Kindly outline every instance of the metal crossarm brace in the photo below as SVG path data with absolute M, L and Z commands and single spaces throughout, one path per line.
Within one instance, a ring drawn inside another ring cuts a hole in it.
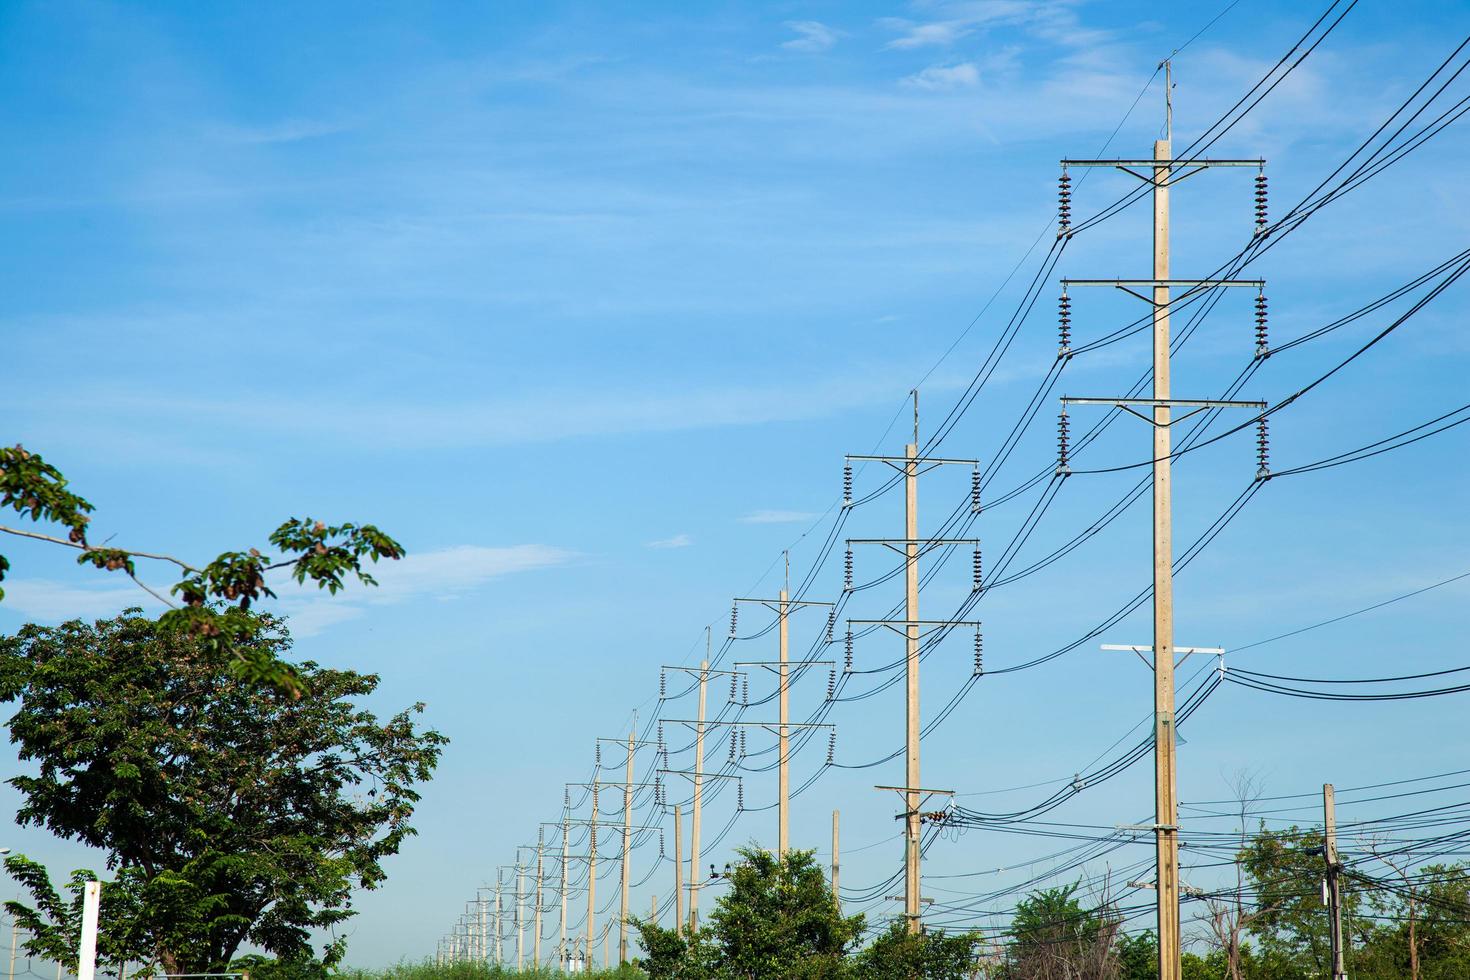
M 911 466 L 916 475 L 921 475 L 944 465 L 960 465 L 979 466 L 979 460 L 920 456 L 912 457 L 873 455 L 860 455 L 848 454 L 844 458 L 849 461 L 872 461 L 881 462 L 900 472 L 908 473 Z
M 731 774 L 715 772 L 705 772 L 697 773 L 691 770 L 682 770 L 660 769 L 655 771 L 660 773 L 684 776 L 692 780 L 697 776 L 702 779 L 715 778 L 723 778 L 740 779 L 744 778 L 738 774 Z
M 901 554 L 907 555 L 906 549 L 911 543 L 918 546 L 920 555 L 926 554 L 938 547 L 949 545 L 968 545 L 977 546 L 981 543 L 978 538 L 855 538 L 846 540 L 846 545 L 881 545 Z
M 919 636 L 927 635 L 945 627 L 966 627 L 977 628 L 983 625 L 980 621 L 952 620 L 907 620 L 849 619 L 847 624 L 862 626 L 883 626 L 902 635 L 909 626 L 919 627 Z
M 1191 296 L 1205 288 L 1218 286 L 1227 287 L 1248 287 L 1263 289 L 1265 284 L 1264 280 L 1226 279 L 1187 280 L 1183 279 L 1064 279 L 1060 280 L 1064 291 L 1071 286 L 1096 287 L 1114 287 L 1157 308 L 1163 308 Z M 1185 292 L 1168 298 L 1163 302 L 1139 292 L 1135 288 L 1184 288 Z
M 773 609 L 779 614 L 781 604 L 789 608 L 809 606 L 832 606 L 836 603 L 817 601 L 791 600 L 752 598 L 743 598 L 737 597 L 733 601 L 761 604 Z
M 748 721 L 728 721 L 711 720 L 703 722 L 704 726 L 746 727 L 763 728 L 769 730 L 773 730 L 780 726 L 780 722 Z M 835 728 L 835 723 L 804 723 L 788 722 L 786 728 Z M 699 721 L 683 719 L 659 719 L 667 724 L 679 724 L 694 726 L 701 724 Z M 713 774 L 705 773 L 706 777 Z
M 1143 159 L 1064 159 L 1059 162 L 1064 169 L 1072 167 L 1118 169 L 1154 187 L 1170 187 L 1195 174 L 1212 167 L 1245 167 L 1264 168 L 1265 159 L 1185 159 L 1180 160 L 1164 159 L 1147 160 Z M 1138 172 L 1145 169 L 1154 173 L 1164 171 L 1170 175 L 1161 179 L 1149 173 Z
M 660 665 L 660 670 L 670 670 L 686 672 L 697 676 L 701 674 L 708 676 L 741 676 L 743 672 L 735 671 L 725 671 L 678 665 Z
M 1216 408 L 1246 408 L 1264 411 L 1267 407 L 1266 401 L 1234 400 L 1208 400 L 1074 397 L 1065 396 L 1061 398 L 1062 405 L 1103 405 L 1117 407 L 1154 426 L 1168 427 L 1208 410 Z M 1169 418 L 1161 420 L 1144 414 L 1134 409 L 1135 405 L 1158 409 L 1169 409 L 1181 407 L 1194 409 L 1176 417 L 1171 414 Z

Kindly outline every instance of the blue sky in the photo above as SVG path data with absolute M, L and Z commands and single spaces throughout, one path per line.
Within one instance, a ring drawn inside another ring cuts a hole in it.
M 923 432 L 944 418 L 1002 329 L 1047 245 L 1059 157 L 1112 153 L 1146 156 L 1163 120 L 1157 65 L 1224 6 L 939 1 L 904 4 L 7 4 L 0 14 L 0 123 L 11 138 L 0 164 L 0 282 L 9 438 L 44 453 L 99 507 L 94 526 L 124 544 L 200 557 L 253 542 L 290 514 L 377 522 L 410 548 L 379 589 L 331 599 L 283 592 L 303 657 L 382 673 L 382 710 L 421 700 L 453 743 L 385 888 L 362 898 L 348 960 L 366 966 L 429 953 L 467 899 L 560 811 L 563 783 L 589 776 L 593 740 L 655 713 L 659 664 L 697 661 L 707 623 L 721 640 L 731 597 L 777 589 L 782 548 L 805 577 L 831 526 L 844 452 L 903 451 L 907 391 L 920 382 Z M 1463 428 L 1367 462 L 1269 483 L 1178 582 L 1179 642 L 1240 646 L 1467 571 Z M 1251 269 L 1270 283 L 1273 337 L 1294 338 L 1375 298 L 1466 247 L 1464 133 L 1454 128 L 1315 217 Z M 1455 699 L 1363 707 L 1281 700 L 1226 686 L 1191 720 L 1181 762 L 1181 798 L 1216 799 L 1241 768 L 1283 794 L 1456 768 L 1464 738 Z M 1361 3 L 1321 47 L 1211 152 L 1268 159 L 1274 206 L 1297 200 L 1338 164 L 1465 34 L 1470 15 L 1453 3 Z M 925 782 L 971 794 L 1072 775 L 1151 710 L 1144 669 L 1090 644 L 1048 666 L 984 679 L 925 745 Z M 1273 461 L 1282 468 L 1369 442 L 1461 405 L 1470 358 L 1455 286 L 1400 331 L 1273 422 Z M 987 666 L 1016 664 L 1077 637 L 1148 582 L 1147 506 L 1141 503 L 1065 559 L 984 598 Z M 1242 666 L 1312 676 L 1365 676 L 1453 665 L 1467 588 L 1462 582 L 1371 615 L 1242 654 Z M 1175 142 L 1184 143 L 1234 102 L 1321 13 L 1317 4 L 1241 2 L 1176 57 Z M 794 806 L 793 840 L 825 850 L 830 809 L 843 809 L 845 885 L 867 887 L 898 867 L 891 803 L 869 787 L 902 778 L 895 765 L 826 773 Z M 992 459 L 1056 355 L 1052 286 L 944 447 L 948 455 Z M 12 571 L 0 626 L 104 614 L 147 598 L 39 546 L 7 540 Z M 1250 173 L 1217 170 L 1175 191 L 1174 274 L 1203 276 L 1250 237 Z M 994 484 L 1017 485 L 1054 454 L 1054 395 L 1116 395 L 1148 366 L 1147 345 L 1139 337 L 1076 359 Z M 1244 433 L 1186 457 L 1177 468 L 1177 541 L 1192 541 L 1251 479 L 1254 448 Z M 1225 299 L 1174 362 L 1178 397 L 1215 397 L 1251 358 L 1250 300 Z M 1056 276 L 1147 276 L 1149 215 L 1136 207 L 1072 241 Z M 1124 473 L 1069 478 L 1017 561 L 1042 556 L 1086 526 L 1137 478 Z M 1241 396 L 1276 400 L 1337 362 L 1388 321 L 1380 315 L 1268 361 Z M 891 692 L 837 707 L 838 762 L 860 763 L 898 746 L 903 706 Z M 1050 819 L 1109 826 L 1146 816 L 1151 776 L 1145 764 L 1071 802 Z M 931 851 L 947 871 L 1018 867 L 1051 843 L 972 831 Z M 958 636 L 925 662 L 924 703 L 938 707 L 970 676 L 969 640 Z M 1133 300 L 1095 292 L 1074 295 L 1075 335 L 1095 338 L 1139 314 Z M 992 561 L 1029 512 L 1034 494 L 986 513 L 976 528 Z M 889 494 L 851 513 L 845 536 L 900 534 L 901 500 Z M 926 531 L 968 493 L 968 474 L 943 471 L 922 484 Z M 1144 459 L 1143 429 L 1114 425 L 1085 460 L 1096 468 Z M 15 828 L 3 842 L 68 870 L 94 858 Z M 638 850 L 637 910 L 672 886 L 653 840 Z M 962 562 L 925 589 L 925 614 L 952 612 L 969 587 Z M 748 812 L 706 860 L 725 861 L 733 844 L 774 838 L 773 813 Z M 1088 214 L 1130 188 L 1125 178 L 1098 172 L 1077 186 L 1077 213 Z M 868 590 L 849 614 L 876 617 L 901 596 L 893 585 Z M 858 667 L 890 663 L 897 639 L 862 639 Z M 1147 616 L 1134 615 L 1106 639 L 1146 643 Z M 748 775 L 747 805 L 773 802 L 774 778 Z M 840 590 L 840 561 L 828 559 L 809 597 Z M 798 713 L 820 706 L 824 675 L 792 694 Z M 727 659 L 769 659 L 770 639 L 735 644 Z M 860 582 L 890 569 L 884 555 L 858 552 Z M 793 761 L 800 781 L 821 767 L 822 745 Z M 731 817 L 729 794 L 711 804 L 708 834 Z M 811 613 L 794 634 L 805 650 L 821 627 Z M 688 698 L 665 705 L 665 717 L 690 717 Z

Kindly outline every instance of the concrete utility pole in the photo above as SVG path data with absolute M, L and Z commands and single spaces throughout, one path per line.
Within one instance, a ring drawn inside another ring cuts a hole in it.
M 563 970 L 567 967 L 570 957 L 570 952 L 567 945 L 568 905 L 568 844 L 570 809 L 570 798 L 568 790 L 564 800 L 564 815 L 561 823 L 562 837 L 561 848 L 560 897 L 561 911 L 559 933 L 558 958 Z
M 794 608 L 821 607 L 835 608 L 834 603 L 805 601 L 793 602 L 789 597 L 789 581 L 776 600 L 737 598 L 734 602 L 752 602 L 766 607 L 776 613 L 778 620 L 778 660 L 774 665 L 767 662 L 736 662 L 735 667 L 756 666 L 775 669 L 778 680 L 778 808 L 777 857 L 783 857 L 789 849 L 789 741 L 790 731 L 789 708 L 789 617 Z M 832 663 L 829 661 L 802 661 L 802 667 Z M 789 557 L 786 574 L 789 580 Z
M 524 917 L 522 913 L 524 874 L 524 867 L 521 863 L 518 853 L 515 869 L 515 906 L 513 919 L 516 936 L 516 954 L 517 972 L 523 971 L 524 963 Z
M 503 923 L 502 898 L 502 888 L 503 868 L 497 868 L 497 879 L 495 888 L 494 937 L 494 958 L 497 965 L 503 963 L 502 948 L 502 927 Z
M 94 980 L 101 886 L 100 881 L 89 881 L 84 884 L 83 907 L 77 976 L 77 980 Z
M 1151 185 L 1153 210 L 1152 280 L 1062 280 L 1064 321 L 1070 308 L 1066 290 L 1071 286 L 1103 286 L 1120 289 L 1152 305 L 1153 367 L 1153 397 L 1149 399 L 1062 398 L 1064 421 L 1066 405 L 1087 404 L 1119 407 L 1153 425 L 1153 641 L 1154 661 L 1157 920 L 1159 944 L 1159 980 L 1181 980 L 1181 936 L 1175 718 L 1174 637 L 1171 465 L 1171 425 L 1200 412 L 1215 408 L 1266 408 L 1264 402 L 1181 400 L 1171 398 L 1170 369 L 1170 310 L 1173 302 L 1215 287 L 1264 287 L 1261 280 L 1172 280 L 1170 270 L 1170 189 L 1173 183 L 1209 167 L 1263 167 L 1264 160 L 1174 160 L 1172 154 L 1172 73 L 1166 60 L 1166 139 L 1155 141 L 1151 160 L 1063 160 L 1063 209 L 1060 236 L 1070 237 L 1068 167 L 1106 167 L 1119 169 Z M 1064 443 L 1057 473 L 1061 478 L 1069 475 Z M 1192 409 L 1177 417 L 1171 415 L 1175 407 Z M 1071 357 L 1065 342 L 1060 356 Z M 1182 286 L 1186 291 L 1176 296 L 1171 291 Z
M 1334 786 L 1330 783 L 1323 786 L 1324 817 L 1324 858 L 1326 866 L 1326 881 L 1329 910 L 1329 921 L 1332 980 L 1346 980 L 1345 953 L 1346 938 L 1342 930 L 1340 873 L 1343 868 L 1337 853 Z
M 840 867 L 839 852 L 839 811 L 834 809 L 832 813 L 831 875 L 831 890 L 835 906 L 840 914 L 841 906 L 839 892 L 839 871 Z
M 777 858 L 784 858 L 789 848 L 789 672 L 789 555 L 787 559 L 788 583 L 779 593 L 778 690 L 778 841 Z
M 684 933 L 684 911 L 683 896 L 684 892 L 682 850 L 682 815 L 680 805 L 674 804 L 674 856 L 675 904 L 674 931 L 676 935 Z
M 980 627 L 978 622 L 938 621 L 927 623 L 919 618 L 919 557 L 933 547 L 951 544 L 969 544 L 978 548 L 978 539 L 919 538 L 918 477 L 924 471 L 946 464 L 977 466 L 979 461 L 919 456 L 918 392 L 914 391 L 914 441 L 906 445 L 904 457 L 847 455 L 848 466 L 853 460 L 882 462 L 903 473 L 905 489 L 905 536 L 901 539 L 850 539 L 847 544 L 878 544 L 897 551 L 905 560 L 905 619 L 901 621 L 881 620 L 849 620 L 849 624 L 881 625 L 900 630 L 906 641 L 905 674 L 906 697 L 905 720 L 905 786 L 892 788 L 899 790 L 904 798 L 905 842 L 905 867 L 904 912 L 909 933 L 918 933 L 920 926 L 921 893 L 920 886 L 922 804 L 926 797 L 936 791 L 922 789 L 920 758 L 921 723 L 920 706 L 920 653 L 925 627 L 948 630 L 956 626 Z
M 586 930 L 587 967 L 589 972 L 592 968 L 592 959 L 594 950 L 595 914 L 596 907 L 595 900 L 597 869 L 597 847 L 598 787 L 599 783 L 598 774 L 594 772 L 591 807 L 591 821 L 589 829 L 589 858 L 588 903 Z
M 700 880 L 698 870 L 700 860 L 702 787 L 704 763 L 704 744 L 707 692 L 711 630 L 707 627 L 707 658 L 700 663 L 698 705 L 695 745 L 695 773 L 693 781 L 690 870 L 689 916 L 688 929 L 690 933 L 697 928 Z
M 702 789 L 705 776 L 704 767 L 704 744 L 708 681 L 711 676 L 738 676 L 738 672 L 710 670 L 709 661 L 712 648 L 712 628 L 706 627 L 707 647 L 706 657 L 697 669 L 674 665 L 663 665 L 662 669 L 696 674 L 699 686 L 697 719 L 693 723 L 695 734 L 695 764 L 692 774 L 693 790 L 691 820 L 691 842 L 689 888 L 689 915 L 687 928 L 691 930 L 697 927 L 699 890 L 701 886 L 698 870 L 700 859 L 702 816 Z
M 488 900 L 484 897 L 484 893 L 489 890 L 487 886 L 479 886 L 476 890 L 477 930 L 477 941 L 474 945 L 476 958 L 482 963 L 488 961 L 488 952 L 486 922 L 486 906 Z
M 635 829 L 640 831 L 658 828 L 646 826 L 634 827 L 631 823 L 631 794 L 634 789 L 654 787 L 654 783 L 637 783 L 629 779 L 618 782 L 605 781 L 595 778 L 592 784 L 568 784 L 569 786 L 586 785 L 592 787 L 592 820 L 569 822 L 589 824 L 589 886 L 587 936 L 589 955 L 595 948 L 594 930 L 596 859 L 596 830 L 602 822 L 598 820 L 598 807 L 599 789 L 610 786 L 621 786 L 624 792 L 624 818 L 616 823 L 621 825 L 623 834 L 621 920 L 623 937 L 619 949 L 626 952 L 626 929 L 629 870 L 630 832 Z M 598 744 L 605 741 L 626 744 L 628 750 L 627 773 L 632 776 L 633 752 L 636 746 L 655 743 L 639 742 L 631 732 L 627 740 L 602 738 L 597 739 Z M 610 923 L 607 932 L 611 931 Z
M 541 963 L 540 948 L 542 925 L 544 828 L 538 828 L 538 843 L 536 849 L 535 900 L 533 932 L 533 965 L 539 969 Z
M 635 743 L 636 733 L 630 731 L 627 742 L 627 752 L 623 793 L 623 817 L 621 871 L 621 892 L 619 926 L 619 964 L 627 963 L 627 928 L 629 912 L 628 906 L 630 881 L 629 876 L 631 845 L 632 788 L 634 777 Z

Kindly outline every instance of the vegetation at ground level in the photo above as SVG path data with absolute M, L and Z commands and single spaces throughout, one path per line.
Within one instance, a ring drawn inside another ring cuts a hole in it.
M 549 968 L 520 970 L 473 962 L 438 964 L 431 960 L 419 963 L 405 962 L 380 970 L 345 969 L 333 975 L 342 980 L 513 980 L 564 980 L 569 974 Z M 619 968 L 575 974 L 579 977 L 589 977 L 595 980 L 644 980 L 648 974 L 632 965 Z M 315 980 L 308 977 L 282 977 L 271 977 L 264 980 Z M 261 980 L 252 971 L 251 980 Z
M 19 705 L 8 726 L 20 760 L 36 764 L 34 773 L 7 780 L 23 797 L 16 820 L 104 851 L 110 878 L 79 869 L 58 889 L 46 868 L 18 854 L 5 859 L 6 870 L 30 893 L 30 902 L 5 902 L 25 936 L 25 952 L 76 967 L 83 882 L 102 877 L 98 968 L 116 975 L 124 964 L 146 965 L 142 972 L 197 973 L 224 970 L 244 945 L 282 957 L 292 970 L 323 969 L 340 961 L 347 940 L 328 938 L 324 949 L 313 949 L 313 931 L 330 932 L 351 917 L 353 892 L 385 881 L 383 863 L 410 834 L 418 786 L 431 777 L 447 739 L 415 722 L 422 704 L 381 719 L 356 704 L 376 690 L 378 677 L 304 663 L 295 670 L 296 690 L 264 687 L 239 674 L 235 652 L 131 611 L 90 625 L 75 620 L 54 628 L 31 626 L 0 640 L 0 700 Z M 283 623 L 271 617 L 242 611 L 250 630 L 238 640 L 264 659 L 280 660 L 291 644 Z
M 792 852 L 783 859 L 749 847 L 721 883 L 727 888 L 701 930 L 685 936 L 647 921 L 634 920 L 644 955 L 622 970 L 592 974 L 656 980 L 784 980 L 790 978 L 861 980 L 1157 980 L 1158 940 L 1151 931 L 1123 932 L 1124 916 L 1109 895 L 1086 895 L 1078 884 L 1034 891 L 1017 904 L 1008 930 L 1001 934 L 927 932 L 911 936 L 896 922 L 864 945 L 865 919 L 840 913 L 811 852 Z M 1296 829 L 1272 832 L 1262 827 L 1254 834 L 1245 831 L 1237 862 L 1240 886 L 1193 898 L 1187 907 L 1202 911 L 1182 963 L 1184 980 L 1316 980 L 1324 975 L 1326 916 L 1320 900 L 1321 833 Z M 1346 874 L 1345 927 L 1351 939 L 1347 972 L 1357 980 L 1462 980 L 1470 976 L 1470 869 L 1433 865 L 1404 871 L 1393 881 Z M 558 976 L 557 972 L 504 970 L 476 963 L 436 964 L 428 961 L 375 972 L 347 971 L 354 980 L 480 980 Z

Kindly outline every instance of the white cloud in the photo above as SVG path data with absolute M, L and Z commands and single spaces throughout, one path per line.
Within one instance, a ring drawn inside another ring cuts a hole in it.
M 139 606 L 151 613 L 161 612 L 163 607 L 144 590 L 125 580 L 90 586 L 78 585 L 44 579 L 10 579 L 3 583 L 5 595 L 0 607 L 29 621 L 52 623 L 77 618 L 86 620 L 111 616 L 130 606 Z
M 963 20 L 936 21 L 925 23 L 916 23 L 896 18 L 886 18 L 880 21 L 880 25 L 902 32 L 900 36 L 890 41 L 885 47 L 891 49 L 905 50 L 929 46 L 947 46 L 973 32 L 973 25 Z
M 412 596 L 429 595 L 437 596 L 476 588 L 497 577 L 565 564 L 577 557 L 576 552 L 541 544 L 524 544 L 498 547 L 462 545 L 417 554 L 411 553 L 397 562 L 380 563 L 370 569 L 380 586 L 368 595 L 381 600 L 392 601 Z
M 377 587 L 361 587 L 332 597 L 311 586 L 275 586 L 282 598 L 275 610 L 288 617 L 293 635 L 312 636 L 332 626 L 364 615 L 367 606 L 423 599 L 449 600 L 471 592 L 499 577 L 563 565 L 578 558 L 577 552 L 541 544 L 523 544 L 507 546 L 460 545 L 419 553 L 411 553 L 396 562 L 381 562 L 367 569 L 379 583 Z
M 948 46 L 979 31 L 1002 27 L 1019 27 L 1036 38 L 1068 47 L 1082 47 L 1099 44 L 1108 39 L 1107 33 L 1082 27 L 1070 0 L 966 0 L 966 2 L 941 3 L 934 8 L 935 20 L 915 21 L 902 18 L 880 18 L 878 26 L 899 34 L 884 47 L 899 50 Z
M 689 547 L 694 544 L 693 538 L 688 533 L 680 533 L 668 538 L 647 542 L 646 547 L 657 549 L 673 549 Z
M 946 91 L 977 86 L 979 82 L 979 72 L 975 64 L 967 62 L 951 66 L 931 66 L 916 74 L 902 79 L 901 84 L 907 87 L 931 91 Z
M 786 26 L 796 33 L 799 37 L 783 42 L 781 46 L 788 50 L 814 53 L 828 50 L 835 45 L 839 37 L 837 31 L 817 21 L 787 21 Z
M 798 523 L 813 520 L 817 515 L 812 513 L 792 510 L 764 509 L 751 512 L 738 519 L 743 523 L 752 524 L 765 524 Z

